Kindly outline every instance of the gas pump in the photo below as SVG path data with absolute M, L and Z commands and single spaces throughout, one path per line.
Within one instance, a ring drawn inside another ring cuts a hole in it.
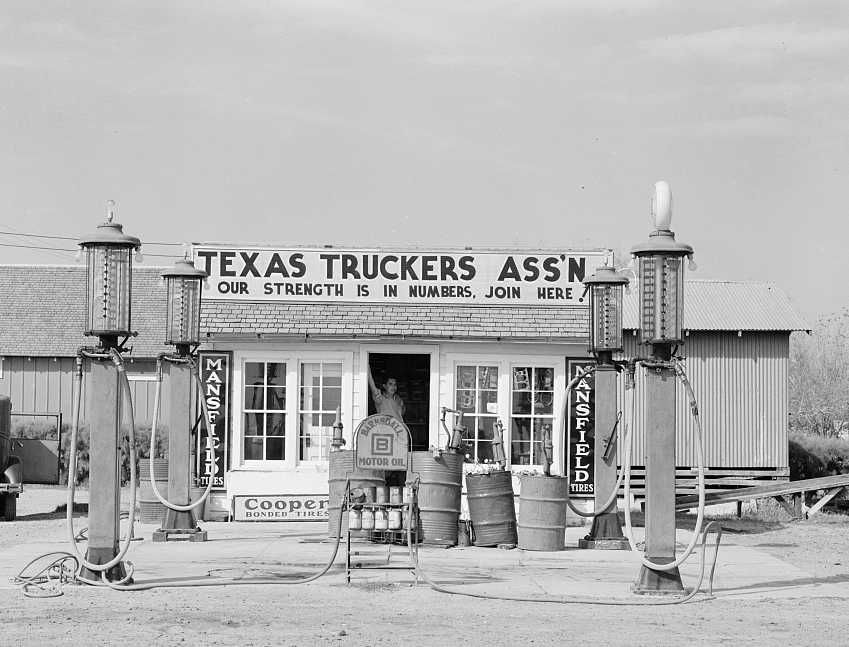
M 617 434 L 621 416 L 617 411 L 617 377 L 619 368 L 612 355 L 623 350 L 622 323 L 622 311 L 623 289 L 628 283 L 627 276 L 606 265 L 597 269 L 595 273 L 583 282 L 589 287 L 590 303 L 590 350 L 597 361 L 594 369 L 595 389 L 595 405 L 594 469 L 595 477 L 593 522 L 589 534 L 578 542 L 579 548 L 598 549 L 627 549 L 628 545 L 619 522 L 616 503 L 620 481 L 617 477 Z
M 688 257 L 692 264 L 693 247 L 676 241 L 671 229 L 672 201 L 671 190 L 665 181 L 656 182 L 652 208 L 655 229 L 647 241 L 632 248 L 632 256 L 637 259 L 640 296 L 639 320 L 641 343 L 650 347 L 650 357 L 640 361 L 644 368 L 646 453 L 645 554 L 633 591 L 639 594 L 675 594 L 684 591 L 678 566 L 689 554 L 700 531 L 704 504 L 704 468 L 701 450 L 701 438 L 698 438 L 700 507 L 693 541 L 681 558 L 676 559 L 675 486 L 676 429 L 675 418 L 675 399 L 676 375 L 681 370 L 676 361 L 677 348 L 683 343 L 682 330 L 684 286 L 684 258 Z M 626 501 L 626 523 L 630 534 L 630 515 Z
M 190 541 L 207 541 L 207 532 L 199 528 L 195 511 L 208 497 L 214 481 L 211 473 L 206 489 L 196 501 L 191 502 L 191 392 L 193 379 L 197 381 L 199 388 L 198 393 L 205 423 L 210 431 L 207 437 L 209 445 L 215 444 L 214 425 L 210 422 L 195 359 L 195 350 L 200 344 L 200 324 L 201 284 L 208 274 L 195 268 L 192 261 L 186 258 L 177 261 L 173 267 L 161 274 L 166 284 L 166 344 L 175 346 L 176 353 L 159 355 L 157 366 L 157 381 L 151 439 L 151 449 L 155 446 L 156 430 L 160 409 L 160 399 L 164 380 L 170 400 L 168 436 L 169 500 L 165 499 L 158 490 L 153 472 L 153 461 L 149 462 L 151 483 L 154 494 L 167 509 L 163 526 L 153 533 L 153 542 L 166 542 L 171 535 L 187 535 Z
M 99 337 L 98 347 L 80 349 L 77 360 L 74 418 L 69 465 L 69 487 L 67 513 L 71 543 L 80 559 L 81 569 L 77 577 L 90 583 L 132 581 L 122 560 L 130 545 L 135 512 L 135 444 L 131 394 L 122 357 L 126 341 L 132 336 L 131 317 L 132 252 L 140 250 L 140 239 L 124 234 L 121 225 L 114 221 L 114 203 L 110 201 L 106 222 L 98 226 L 96 232 L 78 243 L 86 254 L 86 295 L 87 303 L 84 335 Z M 78 426 L 83 373 L 86 377 L 90 401 L 87 409 L 90 430 L 89 469 L 90 500 L 89 505 L 88 548 L 84 559 L 78 552 L 72 521 L 76 471 L 76 437 Z M 119 457 L 118 453 L 120 428 L 123 412 L 128 413 L 131 481 L 130 527 L 124 544 L 119 548 L 120 492 Z

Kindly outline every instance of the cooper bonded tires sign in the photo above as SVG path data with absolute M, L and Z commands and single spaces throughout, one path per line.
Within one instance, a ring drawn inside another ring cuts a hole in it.
M 281 495 L 234 495 L 234 520 L 239 521 L 327 521 L 329 517 L 328 512 L 329 496 L 325 494 L 311 495 L 298 495 L 285 494 Z

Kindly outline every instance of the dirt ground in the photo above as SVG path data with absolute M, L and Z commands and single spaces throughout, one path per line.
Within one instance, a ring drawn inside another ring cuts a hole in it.
M 28 599 L 16 588 L 6 585 L 6 603 L 0 611 L 0 645 L 174 645 L 307 646 L 332 645 L 446 645 L 477 646 L 580 644 L 597 645 L 685 645 L 708 644 L 763 645 L 849 645 L 849 603 L 845 597 L 785 597 L 750 599 L 722 599 L 673 606 L 640 608 L 593 605 L 564 605 L 484 600 L 443 594 L 401 576 L 394 582 L 356 581 L 349 587 L 338 573 L 311 584 L 294 586 L 256 585 L 155 590 L 127 593 L 88 587 L 67 587 L 62 598 Z M 849 516 L 821 515 L 806 521 L 723 519 L 724 542 L 756 548 L 808 572 L 812 582 L 849 584 Z M 0 524 L 0 537 L 6 558 L 15 557 L 21 568 L 33 555 L 28 546 L 35 538 L 64 538 L 64 520 L 53 511 L 60 492 L 30 488 L 19 501 L 19 521 Z M 682 517 L 680 526 L 692 525 L 692 517 Z

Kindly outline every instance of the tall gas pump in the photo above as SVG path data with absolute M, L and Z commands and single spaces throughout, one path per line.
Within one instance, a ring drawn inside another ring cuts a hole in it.
M 656 183 L 652 209 L 655 231 L 650 234 L 649 240 L 632 248 L 631 252 L 638 262 L 637 275 L 640 289 L 639 312 L 641 343 L 650 347 L 650 357 L 640 362 L 644 369 L 646 455 L 645 459 L 646 479 L 645 527 L 646 531 L 645 554 L 642 567 L 633 588 L 634 593 L 646 594 L 681 593 L 683 587 L 676 559 L 675 491 L 676 425 L 675 418 L 676 366 L 674 361 L 677 349 L 683 343 L 682 332 L 684 286 L 684 257 L 693 257 L 693 247 L 676 241 L 671 229 L 672 197 L 669 185 L 662 181 Z
M 623 351 L 622 314 L 623 291 L 629 279 L 613 267 L 606 265 L 597 269 L 595 273 L 583 282 L 589 287 L 590 350 L 597 362 L 594 370 L 595 388 L 595 405 L 594 472 L 595 476 L 593 521 L 589 534 L 578 542 L 578 548 L 626 550 L 629 546 L 622 532 L 617 510 L 618 483 L 617 478 L 617 435 L 620 419 L 617 400 L 617 382 L 618 368 L 613 358 L 614 353 Z
M 78 358 L 77 389 L 75 403 L 75 437 L 80 403 L 81 379 L 84 372 L 89 398 L 87 409 L 90 430 L 88 547 L 79 577 L 92 582 L 101 582 L 101 573 L 106 580 L 125 582 L 129 579 L 122 559 L 131 539 L 129 531 L 125 546 L 119 552 L 120 488 L 119 459 L 119 437 L 123 411 L 133 412 L 121 354 L 125 351 L 124 344 L 132 336 L 131 319 L 132 255 L 141 248 L 140 240 L 124 233 L 121 225 L 114 221 L 114 203 L 110 201 L 106 222 L 98 226 L 96 232 L 79 243 L 86 256 L 86 314 L 84 335 L 98 337 L 98 347 L 81 349 Z M 68 517 L 72 515 L 75 472 L 75 447 L 72 446 L 72 459 L 70 463 Z M 134 440 L 130 416 L 131 446 Z
M 207 499 L 214 480 L 211 476 L 205 491 L 195 502 L 191 502 L 191 475 L 192 381 L 198 379 L 195 350 L 200 344 L 200 326 L 201 284 L 208 274 L 196 268 L 188 258 L 176 261 L 174 266 L 161 274 L 166 284 L 166 344 L 175 346 L 175 354 L 161 354 L 157 363 L 157 386 L 154 419 L 151 436 L 151 448 L 154 447 L 161 392 L 164 388 L 169 397 L 168 454 L 169 484 L 168 501 L 159 493 L 153 474 L 153 460 L 150 461 L 151 483 L 155 494 L 167 509 L 163 526 L 153 533 L 153 541 L 166 541 L 170 535 L 187 535 L 191 541 L 207 541 L 207 532 L 199 528 L 195 511 Z M 212 429 L 206 409 L 202 388 L 198 393 L 205 423 Z M 211 432 L 207 440 L 215 442 Z

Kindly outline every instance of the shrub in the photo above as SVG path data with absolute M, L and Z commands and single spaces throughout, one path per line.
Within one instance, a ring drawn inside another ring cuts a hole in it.
M 78 431 L 77 444 L 77 465 L 76 484 L 86 484 L 89 479 L 89 457 L 90 433 L 87 425 L 81 425 Z M 63 425 L 59 451 L 60 467 L 60 483 L 68 483 L 68 466 L 71 435 L 71 425 Z M 137 428 L 135 432 L 136 448 L 136 471 L 139 475 L 138 459 L 151 457 L 149 452 L 151 430 L 149 426 Z M 129 463 L 130 458 L 129 447 L 129 437 L 126 429 L 122 429 L 121 438 L 120 460 L 122 485 L 128 483 L 130 474 Z M 158 428 L 154 458 L 166 457 L 168 444 L 167 429 Z
M 42 440 L 55 440 L 56 436 L 56 427 L 54 418 L 48 419 L 40 419 L 36 418 L 21 420 L 16 420 L 13 418 L 11 429 L 11 436 L 14 438 L 20 438 Z
M 791 431 L 789 439 L 789 463 L 791 480 L 797 480 L 849 473 L 849 440 L 826 436 Z

